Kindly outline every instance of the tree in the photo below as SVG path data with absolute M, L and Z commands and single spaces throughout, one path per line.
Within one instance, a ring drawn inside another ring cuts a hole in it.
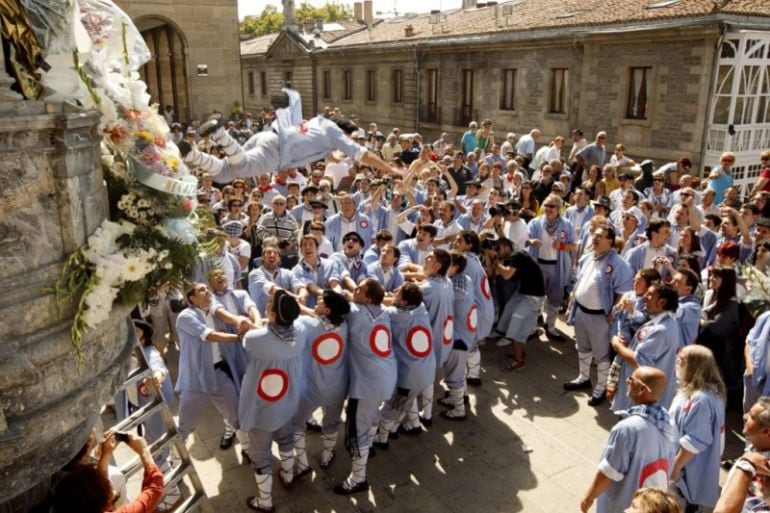
M 283 25 L 283 14 L 278 12 L 276 6 L 268 4 L 263 9 L 259 16 L 247 16 L 240 25 L 240 32 L 243 37 L 251 38 L 273 33 L 279 32 Z
M 247 16 L 240 25 L 240 33 L 245 38 L 251 38 L 278 32 L 283 28 L 283 14 L 278 12 L 276 6 L 267 4 L 259 16 Z M 352 18 L 352 12 L 348 6 L 334 3 L 328 3 L 320 7 L 315 7 L 304 1 L 296 10 L 295 18 L 300 25 L 305 19 L 321 19 L 326 22 L 334 22 Z

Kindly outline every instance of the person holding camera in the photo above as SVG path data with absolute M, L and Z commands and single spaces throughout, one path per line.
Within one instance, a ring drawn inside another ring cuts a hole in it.
M 121 513 L 152 513 L 164 492 L 164 477 L 154 460 L 145 439 L 134 434 L 108 431 L 104 435 L 104 440 L 101 446 L 101 453 L 97 464 L 78 462 L 65 469 L 60 476 L 53 490 L 52 509 L 53 513 L 76 513 L 114 511 Z M 137 498 L 115 509 L 115 503 L 121 498 L 113 489 L 107 476 L 107 465 L 119 442 L 124 442 L 138 455 L 144 469 L 141 491 Z

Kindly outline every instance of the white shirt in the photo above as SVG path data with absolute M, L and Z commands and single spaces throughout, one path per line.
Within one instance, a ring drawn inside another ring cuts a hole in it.
M 355 215 L 351 221 L 347 221 L 342 215 L 341 217 L 341 223 L 340 240 L 335 249 L 337 251 L 343 251 L 344 247 L 344 243 L 342 241 L 345 235 L 351 232 L 357 232 L 356 228 Z
M 460 232 L 462 229 L 455 220 L 451 220 L 446 226 L 439 220 L 436 224 L 438 231 L 436 238 L 443 239 L 448 237 L 450 238 Z M 449 250 L 451 242 L 445 242 L 438 245 L 433 246 L 437 248 Z
M 657 249 L 651 247 L 647 250 L 645 254 L 645 258 L 643 268 L 650 268 L 654 267 L 653 262 L 655 258 L 660 257 L 666 257 L 666 254 L 664 250 L 665 245 Z
M 596 285 L 597 276 L 601 270 L 602 266 L 600 261 L 593 258 L 591 258 L 585 262 L 581 278 L 578 282 L 575 293 L 575 297 L 579 304 L 588 309 L 594 310 L 598 310 L 602 309 L 601 301 L 598 289 Z
M 526 242 L 528 238 L 528 231 L 527 224 L 521 218 L 514 222 L 505 221 L 503 227 L 503 232 L 506 238 L 512 241 L 514 246 L 514 250 L 524 250 L 526 246 Z
M 553 244 L 554 240 L 547 232 L 548 231 L 543 230 L 542 235 L 542 243 L 539 250 L 539 259 L 543 260 L 554 261 L 557 259 L 557 250 L 553 248 Z
M 342 161 L 338 162 L 332 162 L 327 164 L 325 170 L 325 175 L 332 177 L 333 181 L 333 186 L 336 190 L 341 180 L 345 177 L 348 176 L 349 166 L 346 162 Z
M 220 348 L 218 343 L 211 343 L 212 360 L 213 364 L 217 364 L 219 362 L 223 359 Z M 206 312 L 206 323 L 209 328 L 213 331 L 217 330 L 216 329 L 212 315 L 212 311 Z

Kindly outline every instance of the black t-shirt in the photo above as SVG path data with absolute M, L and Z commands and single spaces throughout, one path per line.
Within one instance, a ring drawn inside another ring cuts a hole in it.
M 545 296 L 545 290 L 544 277 L 541 269 L 538 263 L 525 251 L 519 250 L 505 260 L 503 265 L 509 267 L 513 267 L 517 270 L 511 279 L 517 281 L 519 285 L 518 292 L 522 294 L 539 297 Z

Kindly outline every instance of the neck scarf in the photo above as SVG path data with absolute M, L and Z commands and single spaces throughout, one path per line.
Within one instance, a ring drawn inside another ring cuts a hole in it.
M 654 404 L 646 404 L 636 405 L 625 411 L 619 413 L 623 418 L 636 415 L 644 418 L 655 426 L 664 436 L 669 441 L 674 442 L 677 437 L 677 432 L 669 417 L 667 410 L 655 402 Z
M 288 345 L 292 345 L 296 342 L 295 331 L 293 325 L 285 326 L 281 326 L 277 324 L 271 323 L 268 325 L 268 329 L 280 339 L 284 343 Z
M 549 236 L 553 238 L 560 224 L 560 216 L 557 216 L 553 221 L 549 221 L 547 217 L 544 217 L 545 224 L 545 229 Z

